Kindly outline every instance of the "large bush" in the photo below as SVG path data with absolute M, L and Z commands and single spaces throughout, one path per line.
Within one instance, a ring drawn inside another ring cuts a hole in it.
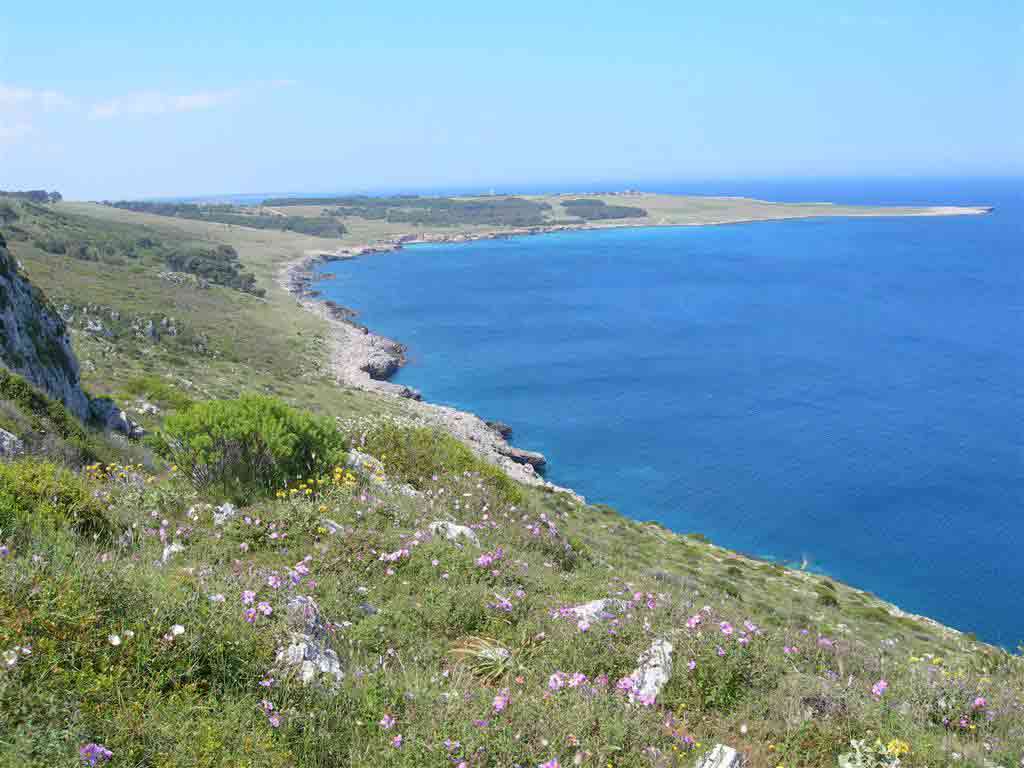
M 318 474 L 344 459 L 344 440 L 333 423 L 293 408 L 273 397 L 247 394 L 233 400 L 217 400 L 201 402 L 167 418 L 163 430 L 155 439 L 157 449 L 183 472 L 199 490 L 217 490 L 241 502 L 280 488 L 296 478 Z

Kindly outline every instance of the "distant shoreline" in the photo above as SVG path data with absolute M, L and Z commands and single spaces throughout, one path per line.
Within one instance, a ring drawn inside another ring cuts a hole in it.
M 408 246 L 430 244 L 453 244 L 565 232 L 676 227 L 712 226 L 819 218 L 891 218 L 896 217 L 982 215 L 992 212 L 992 206 L 933 206 L 909 208 L 895 207 L 893 213 L 880 212 L 878 208 L 870 208 L 864 214 L 852 213 L 845 207 L 841 213 L 812 213 L 777 216 L 720 218 L 694 222 L 660 222 L 643 220 L 588 222 L 434 234 L 407 234 L 334 250 L 308 250 L 300 257 L 285 264 L 278 274 L 278 285 L 295 297 L 302 307 L 325 320 L 331 326 L 329 365 L 339 384 L 386 396 L 403 398 L 424 419 L 451 432 L 516 479 L 525 483 L 544 486 L 582 498 L 574 491 L 556 486 L 544 480 L 534 468 L 544 466 L 545 460 L 541 454 L 514 448 L 500 431 L 476 414 L 422 400 L 421 392 L 389 381 L 406 362 L 406 347 L 401 343 L 378 334 L 355 322 L 356 312 L 335 302 L 323 299 L 312 285 L 318 279 L 313 268 L 318 264 L 348 260 L 372 254 L 396 252 Z

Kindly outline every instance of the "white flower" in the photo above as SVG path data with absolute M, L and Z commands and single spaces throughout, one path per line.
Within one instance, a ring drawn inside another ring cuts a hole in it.
M 134 638 L 135 634 L 133 630 L 127 630 L 124 634 L 126 640 L 130 640 L 130 639 Z
M 114 634 L 110 634 L 107 639 L 110 645 L 116 647 L 120 645 L 122 641 L 119 635 Z
M 184 634 L 185 630 L 183 626 L 179 624 L 174 624 L 170 629 L 170 634 L 175 637 Z
M 2 654 L 3 661 L 6 667 L 11 668 L 16 664 L 18 659 L 17 655 L 14 651 L 8 650 Z
M 221 603 L 225 602 L 225 595 L 218 593 L 210 596 L 209 599 L 212 602 L 217 603 Z

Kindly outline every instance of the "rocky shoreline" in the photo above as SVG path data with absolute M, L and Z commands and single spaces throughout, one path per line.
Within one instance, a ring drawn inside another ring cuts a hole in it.
M 296 298 L 300 306 L 327 321 L 331 328 L 329 363 L 338 383 L 367 391 L 408 400 L 410 406 L 424 421 L 445 429 L 489 461 L 501 467 L 516 480 L 570 494 L 581 501 L 583 497 L 571 490 L 557 486 L 543 479 L 539 474 L 546 465 L 546 458 L 539 453 L 516 448 L 509 443 L 511 428 L 500 422 L 488 422 L 476 415 L 453 408 L 423 401 L 421 392 L 388 380 L 406 361 L 406 347 L 399 342 L 374 333 L 354 320 L 358 313 L 333 301 L 320 299 L 312 284 L 319 278 L 312 269 L 316 264 L 396 251 L 408 245 L 462 243 L 560 232 L 603 229 L 674 226 L 700 226 L 743 223 L 766 220 L 756 217 L 682 223 L 602 221 L 544 225 L 472 232 L 405 234 L 376 244 L 342 247 L 335 251 L 311 250 L 283 266 L 278 275 L 278 284 Z M 923 208 L 918 212 L 892 214 L 899 216 L 983 215 L 992 211 L 991 207 L 946 207 Z M 802 215 L 773 217 L 769 220 L 808 218 Z M 873 212 L 863 215 L 876 217 L 883 214 Z
M 341 248 L 337 252 L 308 251 L 300 258 L 285 264 L 279 273 L 278 285 L 295 297 L 300 306 L 327 321 L 331 329 L 329 360 L 332 373 L 340 384 L 383 395 L 406 399 L 408 408 L 423 422 L 444 429 L 488 461 L 500 467 L 515 480 L 570 495 L 582 503 L 585 499 L 573 491 L 550 483 L 540 475 L 547 461 L 542 454 L 514 447 L 507 441 L 512 429 L 500 422 L 488 422 L 476 415 L 450 407 L 423 401 L 420 392 L 387 380 L 406 362 L 406 348 L 401 343 L 373 333 L 355 320 L 355 312 L 334 302 L 320 299 L 319 294 L 312 286 L 316 278 L 312 269 L 316 264 L 328 261 L 343 260 L 370 253 L 393 251 L 417 240 L 404 238 L 384 246 Z

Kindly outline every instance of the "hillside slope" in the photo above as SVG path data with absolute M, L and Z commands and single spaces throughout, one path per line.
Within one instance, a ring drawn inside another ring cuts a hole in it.
M 59 305 L 75 303 L 70 332 L 90 388 L 124 397 L 154 435 L 148 452 L 107 457 L 80 470 L 52 452 L 34 451 L 0 470 L 0 764 L 154 766 L 425 766 L 692 766 L 718 742 L 736 749 L 754 766 L 859 765 L 1014 765 L 1024 757 L 1024 670 L 1020 658 L 823 576 L 764 562 L 545 488 L 518 484 L 446 433 L 423 424 L 400 400 L 338 387 L 326 367 L 326 327 L 272 282 L 274 273 L 309 248 L 304 236 L 179 221 L 116 210 L 61 205 L 20 209 L 12 251 Z M 166 276 L 165 248 L 229 245 L 266 295 Z M 136 257 L 120 250 L 93 261 L 37 247 L 47 237 L 133 244 Z M 851 762 L 852 740 L 865 740 L 861 762 Z M 159 320 L 174 317 L 174 336 Z

